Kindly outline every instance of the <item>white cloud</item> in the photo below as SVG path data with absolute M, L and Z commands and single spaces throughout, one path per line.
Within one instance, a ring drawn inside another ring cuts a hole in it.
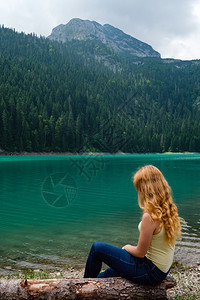
M 34 32 L 39 35 L 43 35 L 48 36 L 53 28 L 60 24 L 65 24 L 72 18 L 77 17 L 83 19 L 94 20 L 102 24 L 108 23 L 123 30 L 125 32 L 151 45 L 153 48 L 161 53 L 162 57 L 169 57 L 185 59 L 200 58 L 200 43 L 199 39 L 200 33 L 200 0 L 169 0 L 165 1 L 159 0 L 126 0 L 122 1 L 116 0 L 41 0 L 0 0 L 0 22 L 8 27 L 14 28 L 18 31 L 23 31 L 27 33 Z

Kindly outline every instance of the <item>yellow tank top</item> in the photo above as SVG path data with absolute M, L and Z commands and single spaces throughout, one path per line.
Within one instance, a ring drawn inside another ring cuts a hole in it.
M 147 252 L 146 257 L 154 263 L 159 269 L 165 273 L 168 271 L 172 264 L 174 255 L 174 249 L 175 247 L 167 243 L 165 237 L 165 230 L 163 225 L 162 224 L 162 228 L 159 233 L 152 236 L 152 240 L 149 248 Z M 138 226 L 140 232 L 141 225 L 141 221 Z

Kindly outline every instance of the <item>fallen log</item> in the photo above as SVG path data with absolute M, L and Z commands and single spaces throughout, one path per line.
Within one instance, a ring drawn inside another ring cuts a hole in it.
M 0 299 L 12 300 L 17 299 L 23 300 L 32 299 L 46 299 L 50 300 L 59 299 L 59 300 L 66 299 L 117 299 L 167 299 L 166 290 L 175 286 L 176 282 L 172 277 L 168 276 L 161 284 L 154 286 L 146 286 L 140 285 L 119 277 L 102 279 L 93 278 L 87 279 L 50 279 L 40 280 L 28 279 L 24 280 L 16 279 L 12 279 L 8 280 L 4 279 L 0 279 Z

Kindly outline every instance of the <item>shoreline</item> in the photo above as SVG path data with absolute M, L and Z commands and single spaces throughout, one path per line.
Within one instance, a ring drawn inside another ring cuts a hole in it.
M 120 155 L 124 156 L 125 155 L 191 155 L 200 154 L 200 152 L 186 152 L 188 151 L 182 152 L 172 152 L 154 153 L 132 153 L 118 152 L 114 153 L 106 152 L 83 152 L 79 153 L 75 152 L 74 153 L 70 152 L 25 152 L 27 151 L 19 152 L 14 152 L 4 151 L 0 151 L 0 156 L 33 156 L 52 155 L 68 155 L 72 156 L 83 155 Z
M 171 269 L 169 275 L 173 277 L 176 281 L 177 285 L 167 291 L 167 299 L 175 299 L 179 300 L 184 299 L 200 299 L 200 290 L 199 285 L 200 277 L 199 279 L 200 267 L 200 263 L 196 266 L 185 266 L 177 261 L 174 261 Z M 72 279 L 79 278 L 83 278 L 84 268 L 79 268 L 79 269 L 72 267 L 67 267 L 65 268 L 58 268 L 54 271 L 50 270 L 34 269 L 28 269 L 20 271 L 19 273 L 7 275 L 1 275 L 0 279 L 3 278 L 8 280 L 13 279 L 51 279 L 74 278 Z

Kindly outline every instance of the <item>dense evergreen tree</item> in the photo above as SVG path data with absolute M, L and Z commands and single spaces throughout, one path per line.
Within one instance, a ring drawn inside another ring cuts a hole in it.
M 68 151 L 72 152 L 91 151 L 157 152 L 172 151 L 200 151 L 200 61 L 184 61 L 153 59 L 143 59 L 117 55 L 101 43 L 93 41 L 74 41 L 64 44 L 51 41 L 42 37 L 17 33 L 13 30 L 0 27 L 0 148 L 9 151 Z

